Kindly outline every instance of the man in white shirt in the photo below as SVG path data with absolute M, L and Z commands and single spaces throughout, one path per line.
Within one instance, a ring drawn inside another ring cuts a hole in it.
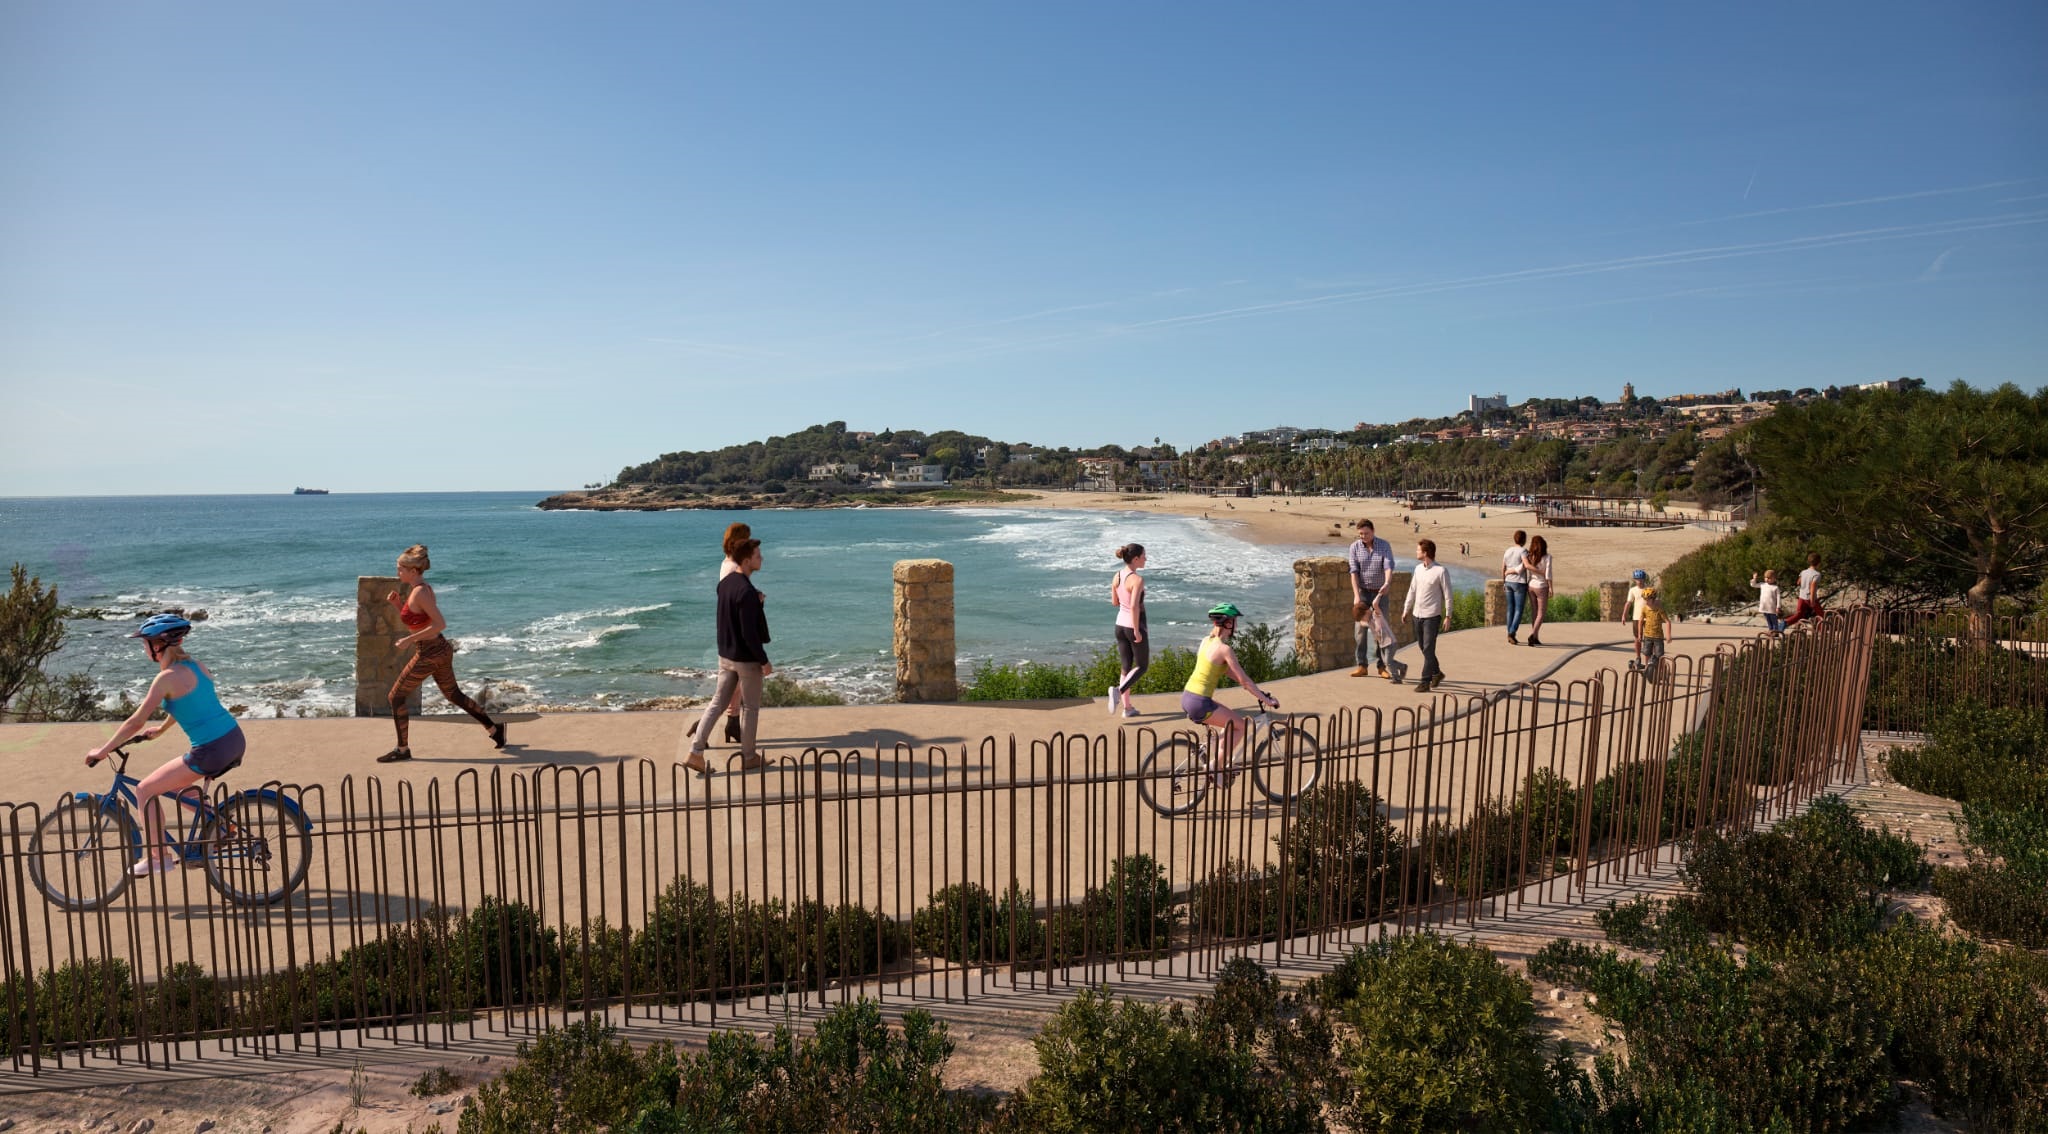
M 1505 586 L 1507 609 L 1507 637 L 1510 644 L 1520 645 L 1517 633 L 1527 606 L 1528 594 L 1528 574 L 1525 549 L 1526 531 L 1516 530 L 1513 536 L 1513 545 L 1504 552 L 1502 562 L 1502 576 Z
M 1435 541 L 1424 539 L 1418 542 L 1418 561 L 1404 605 L 1403 617 L 1414 622 L 1418 647 L 1423 653 L 1423 668 L 1416 687 L 1418 692 L 1426 693 L 1443 682 L 1444 676 L 1438 665 L 1435 651 L 1437 639 L 1452 608 L 1453 598 L 1447 570 L 1435 561 Z

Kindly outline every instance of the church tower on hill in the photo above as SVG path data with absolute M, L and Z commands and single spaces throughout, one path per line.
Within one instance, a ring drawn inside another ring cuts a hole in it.
M 1635 399 L 1635 393 L 1632 383 L 1625 383 L 1622 390 L 1621 402 L 1624 406 L 1631 405 Z

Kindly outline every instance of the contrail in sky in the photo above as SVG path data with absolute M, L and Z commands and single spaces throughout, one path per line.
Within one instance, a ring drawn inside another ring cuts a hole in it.
M 1746 186 L 1742 198 L 1744 202 L 1748 201 L 1756 181 L 1758 171 L 1753 171 L 1751 178 Z

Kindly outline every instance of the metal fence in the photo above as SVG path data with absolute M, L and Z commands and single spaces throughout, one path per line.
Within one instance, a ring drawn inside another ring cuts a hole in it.
M 644 1021 L 714 1022 L 738 1000 L 957 999 L 1112 978 L 1123 972 L 1202 975 L 1249 946 L 1274 957 L 1334 950 L 1333 933 L 1376 921 L 1394 932 L 1480 919 L 1493 910 L 1571 901 L 1672 855 L 1674 842 L 1706 829 L 1739 830 L 1792 808 L 1855 766 L 1878 618 L 1854 611 L 1775 641 L 1760 638 L 1698 658 L 1672 657 L 1655 677 L 1605 670 L 1586 680 L 1519 685 L 1482 696 L 1436 695 L 1390 713 L 1367 708 L 1292 718 L 1287 775 L 1222 784 L 1182 817 L 1149 808 L 1140 791 L 1145 755 L 1175 734 L 1147 728 L 920 748 L 804 751 L 760 770 L 699 780 L 672 762 L 633 761 L 460 775 L 419 785 L 349 777 L 334 785 L 268 785 L 301 805 L 312 829 L 301 843 L 281 813 L 268 813 L 269 871 L 305 871 L 303 883 L 277 905 L 238 905 L 199 868 L 142 878 L 103 909 L 64 909 L 46 900 L 36 881 L 86 869 L 44 828 L 53 808 L 12 804 L 0 817 L 0 1035 L 15 1071 L 30 1074 L 95 1057 L 149 1063 L 410 1042 L 430 1046 L 537 1028 L 566 1011 L 600 1008 Z M 135 848 L 100 857 L 123 869 Z
M 1885 611 L 1879 617 L 1864 727 L 1874 731 L 1924 733 L 1943 710 L 1969 701 L 2048 713 L 2048 616 L 2005 616 L 1989 619 L 1974 617 L 1965 609 L 1925 611 Z

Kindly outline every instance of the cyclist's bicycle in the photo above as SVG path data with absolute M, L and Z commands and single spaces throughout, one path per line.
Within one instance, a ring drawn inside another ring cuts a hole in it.
M 230 797 L 215 807 L 198 784 L 167 798 L 183 808 L 183 813 L 167 810 L 164 823 L 169 848 L 184 866 L 203 866 L 209 884 L 230 903 L 248 906 L 273 905 L 283 900 L 303 881 L 310 861 L 312 825 L 297 802 L 272 789 L 251 789 Z M 144 854 L 142 835 L 135 816 L 137 779 L 126 774 L 126 745 L 113 749 L 116 766 L 113 786 L 103 795 L 81 792 L 64 799 L 38 824 L 30 844 L 28 866 L 32 883 L 52 904 L 69 911 L 97 910 L 116 900 L 134 880 L 131 870 Z M 180 833 L 177 819 L 188 814 Z
M 1246 718 L 1249 769 L 1258 788 L 1273 803 L 1287 803 L 1315 785 L 1321 772 L 1319 747 L 1311 734 L 1263 709 Z M 1138 792 L 1146 804 L 1164 816 L 1184 815 L 1197 807 L 1212 787 L 1211 755 L 1220 729 L 1205 727 L 1206 736 L 1199 740 L 1184 731 L 1160 741 L 1139 764 Z M 1236 761 L 1223 776 L 1226 782 L 1236 775 Z

